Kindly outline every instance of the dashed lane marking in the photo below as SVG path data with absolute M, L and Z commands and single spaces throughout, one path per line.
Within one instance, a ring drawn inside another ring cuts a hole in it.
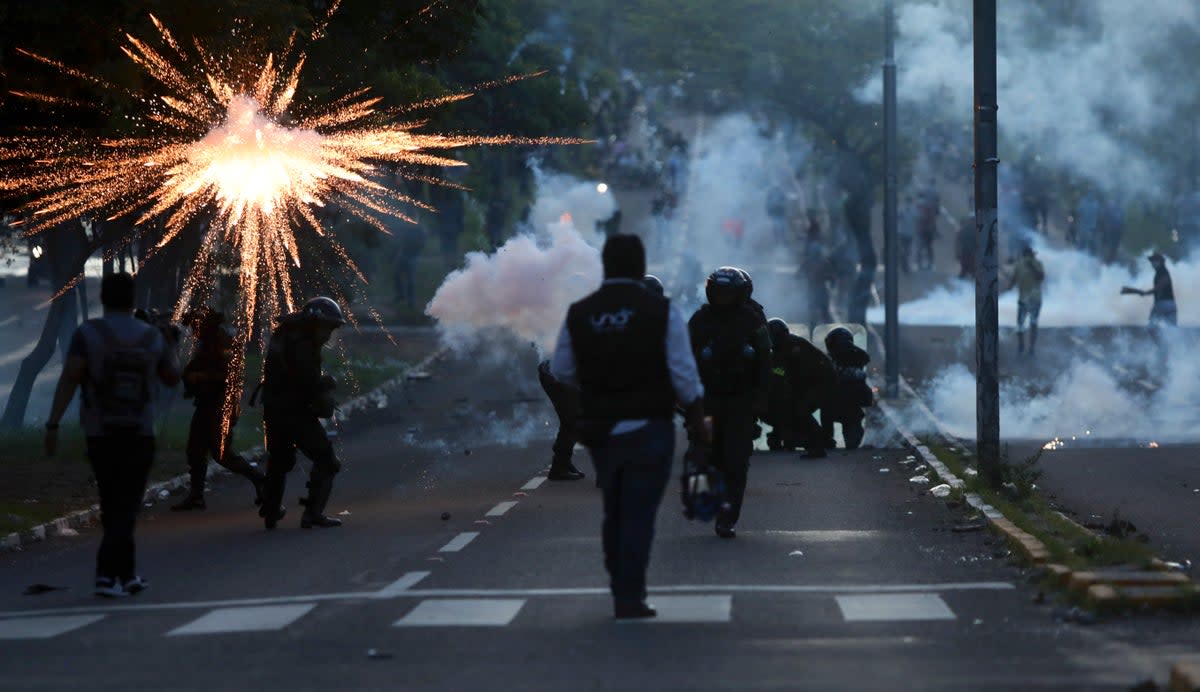
M 33 639 L 46 639 L 87 626 L 106 617 L 103 613 L 94 615 L 66 615 L 5 619 L 0 621 L 0 640 Z
M 522 486 L 520 490 L 534 490 L 538 488 L 547 480 L 547 476 L 538 476 L 533 478 Z
M 497 517 L 502 516 L 519 503 L 516 501 L 505 501 L 499 503 L 486 513 L 485 516 L 490 517 Z
M 846 622 L 883 622 L 929 620 L 953 620 L 957 618 L 937 593 L 912 593 L 904 594 L 843 595 L 834 597 Z
M 393 623 L 393 627 L 452 626 L 506 626 L 514 619 L 526 602 L 525 599 L 443 599 L 423 600 L 405 616 Z
M 288 626 L 315 608 L 317 604 L 295 604 L 291 605 L 226 608 L 214 610 L 182 626 L 168 632 L 168 636 L 227 633 L 231 632 L 276 631 Z
M 460 551 L 468 545 L 473 540 L 480 535 L 479 532 L 464 532 L 459 534 L 440 549 L 439 552 L 456 552 Z
M 394 598 L 401 595 L 406 591 L 429 575 L 430 571 L 419 571 L 417 572 L 408 572 L 392 583 L 375 593 L 373 598 L 382 599 Z

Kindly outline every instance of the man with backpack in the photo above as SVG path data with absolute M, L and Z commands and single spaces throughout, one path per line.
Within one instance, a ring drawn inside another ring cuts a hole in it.
M 154 422 L 156 414 L 154 393 L 156 381 L 172 387 L 181 379 L 174 353 L 174 334 L 134 317 L 135 284 L 132 275 L 117 272 L 103 278 L 101 285 L 102 318 L 85 321 L 74 333 L 47 420 L 45 445 L 48 456 L 57 453 L 57 429 L 77 387 L 82 387 L 80 418 L 87 440 L 87 453 L 99 491 L 103 536 L 96 560 L 95 594 L 104 597 L 123 597 L 143 591 L 148 584 L 136 571 L 134 529 L 155 452 Z

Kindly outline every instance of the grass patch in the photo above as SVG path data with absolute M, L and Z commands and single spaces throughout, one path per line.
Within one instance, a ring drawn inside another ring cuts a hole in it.
M 1094 533 L 1067 518 L 1037 491 L 1036 482 L 1042 473 L 1038 467 L 1040 453 L 1015 463 L 1008 461 L 1006 449 L 1002 455 L 1003 465 L 1001 475 L 1004 486 L 1001 490 L 992 489 L 979 477 L 967 473 L 967 468 L 976 468 L 976 460 L 972 455 L 962 453 L 937 440 L 922 440 L 932 453 L 955 475 L 964 480 L 965 492 L 979 495 L 985 502 L 998 510 L 1018 527 L 1034 536 L 1045 545 L 1051 556 L 1051 561 L 1068 567 L 1074 571 L 1124 565 L 1148 568 L 1154 555 L 1147 545 L 1135 537 Z M 1112 525 L 1118 526 L 1122 523 L 1115 517 Z

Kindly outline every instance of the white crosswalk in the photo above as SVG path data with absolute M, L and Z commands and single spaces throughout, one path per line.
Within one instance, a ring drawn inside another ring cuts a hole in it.
M 391 623 L 394 628 L 465 627 L 504 627 L 525 624 L 539 625 L 554 624 L 548 609 L 529 609 L 530 602 L 539 600 L 556 608 L 561 606 L 564 596 L 535 597 L 521 594 L 525 597 L 422 597 L 393 602 L 398 618 Z M 850 589 L 842 593 L 814 593 L 801 596 L 811 603 L 813 599 L 832 600 L 843 624 L 957 620 L 957 615 L 937 592 L 855 593 Z M 278 631 L 293 625 L 322 604 L 313 602 L 217 607 L 163 632 L 166 637 Z M 763 596 L 733 593 L 652 593 L 650 599 L 659 612 L 656 618 L 636 622 L 640 625 L 717 623 L 730 623 L 736 619 L 736 605 L 741 602 L 750 606 L 748 613 L 761 609 Z M 107 613 L 95 613 L 0 616 L 0 640 L 44 640 L 83 631 L 106 619 L 113 621 L 136 617 L 138 613 L 158 611 L 115 610 Z M 585 589 L 578 596 L 596 601 L 598 617 L 607 616 L 607 596 L 599 589 Z M 773 602 L 772 610 L 798 606 L 794 601 L 789 605 Z M 749 621 L 754 616 L 747 613 L 740 621 Z

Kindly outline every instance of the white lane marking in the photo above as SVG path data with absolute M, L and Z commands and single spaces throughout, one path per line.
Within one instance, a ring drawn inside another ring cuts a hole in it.
M 393 623 L 394 627 L 451 626 L 506 626 L 513 620 L 525 603 L 525 599 L 482 599 L 441 599 L 421 601 L 415 608 L 402 618 Z
M 826 543 L 865 539 L 876 539 L 886 536 L 887 532 L 876 530 L 767 530 L 760 533 L 773 537 L 777 536 L 782 537 L 799 539 L 807 542 Z M 743 533 L 753 534 L 760 532 L 751 531 Z
M 494 517 L 502 516 L 519 503 L 516 501 L 506 501 L 499 503 L 485 514 L 485 516 Z
M 913 593 L 905 594 L 841 595 L 834 597 L 846 622 L 875 622 L 929 620 L 953 620 L 957 618 L 937 593 Z
M 462 532 L 441 548 L 440 547 L 439 552 L 459 552 L 478 536 L 480 532 Z
M 899 593 L 982 590 L 987 591 L 1007 591 L 1015 589 L 1014 584 L 1003 582 L 952 582 L 948 583 L 847 585 L 843 584 L 783 585 L 734 585 L 726 584 L 662 586 L 649 588 L 650 594 L 705 593 L 785 593 L 808 594 Z M 352 592 L 246 599 L 72 607 L 0 612 L 0 624 L 12 618 L 33 618 L 53 615 L 98 614 L 129 612 L 206 609 L 262 605 L 301 604 L 349 600 L 372 600 L 378 597 L 379 591 Z M 393 598 L 469 597 L 544 597 L 611 594 L 609 589 L 600 587 L 580 587 L 574 588 L 488 589 L 410 589 L 390 593 Z
M 658 596 L 652 602 L 658 612 L 656 617 L 652 619 L 625 621 L 620 622 L 643 623 L 719 623 L 731 622 L 732 596 L 728 595 L 677 595 L 675 596 Z
M 16 321 L 17 321 L 18 317 L 14 315 L 7 318 L 3 320 L 0 320 L 0 327 L 4 327 Z
M 522 486 L 520 490 L 534 490 L 538 488 L 547 480 L 547 476 L 538 476 L 533 478 Z
M 168 632 L 168 636 L 258 631 L 277 631 L 289 625 L 315 608 L 317 604 L 295 604 L 293 605 L 228 608 L 214 610 L 186 624 Z
M 383 599 L 396 597 L 414 586 L 430 574 L 430 571 L 416 571 L 407 573 L 392 583 L 376 592 L 373 598 L 378 598 Z
M 89 625 L 102 619 L 107 616 L 101 614 L 96 615 L 68 615 L 21 618 L 0 620 L 0 640 L 35 639 L 47 639 Z

